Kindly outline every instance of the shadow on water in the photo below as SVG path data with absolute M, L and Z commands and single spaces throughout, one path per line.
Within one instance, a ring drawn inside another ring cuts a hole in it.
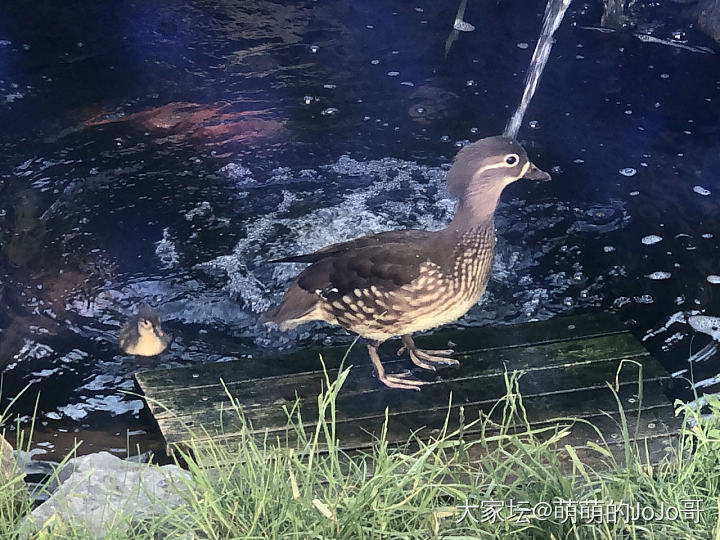
M 65 454 L 75 436 L 85 441 L 80 451 L 152 447 L 159 441 L 137 399 L 122 392 L 133 389 L 133 371 L 233 359 L 327 343 L 349 343 L 352 338 L 336 328 L 310 325 L 285 334 L 260 332 L 255 326 L 258 314 L 281 294 L 300 266 L 271 267 L 264 261 L 376 231 L 405 227 L 442 228 L 454 206 L 443 185 L 449 160 L 466 141 L 500 132 L 521 96 L 524 77 L 539 31 L 545 2 L 470 2 L 463 17 L 476 31 L 460 33 L 446 57 L 444 45 L 457 13 L 457 2 L 420 2 L 404 5 L 382 2 L 135 2 L 113 5 L 78 2 L 15 2 L 0 23 L 0 190 L 0 359 L 6 398 L 30 382 L 41 393 L 36 452 L 52 459 Z M 700 389 L 716 392 L 720 360 L 713 351 L 711 326 L 691 325 L 688 315 L 720 316 L 718 237 L 720 72 L 718 56 L 664 44 L 679 36 L 687 46 L 718 48 L 680 17 L 680 7 L 648 5 L 634 13 L 633 31 L 597 32 L 604 6 L 598 2 L 570 6 L 519 135 L 535 162 L 553 172 L 554 182 L 537 187 L 519 183 L 506 190 L 497 212 L 498 246 L 492 281 L 483 300 L 457 326 L 510 324 L 585 309 L 614 309 L 670 371 L 682 373 L 694 352 L 693 372 Z M 158 358 L 136 359 L 118 352 L 115 333 L 141 299 L 155 306 L 176 343 Z M 17 409 L 26 421 L 35 399 L 31 391 Z M 643 41 L 632 32 L 655 36 L 660 42 Z

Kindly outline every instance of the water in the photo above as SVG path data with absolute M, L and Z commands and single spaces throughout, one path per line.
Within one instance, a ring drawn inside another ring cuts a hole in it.
M 521 90 L 532 51 L 517 45 L 534 41 L 546 3 L 469 3 L 463 17 L 476 31 L 461 33 L 445 57 L 445 44 L 457 12 L 457 2 L 419 2 L 403 6 L 385 2 L 197 2 L 145 2 L 114 7 L 76 1 L 61 5 L 11 2 L 0 25 L 0 76 L 0 348 L 4 401 L 27 384 L 33 385 L 15 409 L 25 427 L 40 392 L 33 456 L 58 459 L 79 439 L 82 451 L 158 448 L 160 439 L 134 390 L 134 371 L 239 359 L 315 345 L 349 343 L 353 338 L 338 328 L 312 324 L 284 334 L 256 328 L 258 314 L 279 298 L 302 265 L 269 265 L 266 261 L 372 232 L 405 227 L 442 228 L 454 212 L 443 178 L 461 144 L 501 132 Z M 636 39 L 632 34 L 586 30 L 601 21 L 602 5 L 575 3 L 568 10 L 540 84 L 519 136 L 535 163 L 553 173 L 553 181 L 540 185 L 518 182 L 507 189 L 497 210 L 498 244 L 492 279 L 483 301 L 455 326 L 512 324 L 587 310 L 615 311 L 670 372 L 705 382 L 701 392 L 717 392 L 720 363 L 712 329 L 692 317 L 720 317 L 720 206 L 719 154 L 720 73 L 718 56 Z M 118 352 L 116 333 L 140 300 L 155 306 L 175 343 L 159 358 L 132 358 Z M 689 46 L 718 47 L 682 21 L 673 6 L 649 6 L 641 16 L 642 31 L 665 41 L 680 27 Z
M 553 36 L 560 25 L 571 0 L 548 0 L 543 20 L 542 28 L 527 73 L 522 98 L 518 107 L 508 122 L 503 133 L 506 136 L 513 138 L 517 137 L 524 116 L 537 87 L 539 81 L 548 59 L 553 45 Z M 527 48 L 527 43 L 518 44 L 522 49 Z

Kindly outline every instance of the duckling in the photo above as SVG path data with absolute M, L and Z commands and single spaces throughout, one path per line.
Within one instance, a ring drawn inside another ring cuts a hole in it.
M 121 350 L 128 354 L 143 356 L 154 356 L 163 352 L 168 346 L 172 339 L 169 335 L 163 332 L 157 312 L 145 303 L 141 303 L 138 307 L 138 313 L 132 317 L 119 331 L 119 345 Z
M 550 175 L 533 164 L 520 144 L 513 139 L 497 136 L 485 138 L 466 146 L 458 153 L 446 178 L 448 192 L 459 200 L 452 222 L 441 231 L 399 230 L 380 233 L 324 247 L 315 253 L 288 257 L 270 262 L 305 262 L 311 264 L 298 275 L 278 305 L 263 314 L 259 322 L 266 325 L 275 325 L 284 330 L 308 321 L 320 320 L 342 327 L 363 337 L 376 375 L 381 382 L 392 388 L 419 390 L 425 382 L 410 377 L 410 373 L 386 374 L 376 348 L 387 339 L 400 336 L 403 345 L 397 354 L 408 353 L 412 362 L 422 368 L 432 370 L 439 366 L 458 365 L 457 360 L 451 358 L 452 350 L 427 351 L 416 347 L 410 334 L 431 329 L 458 319 L 479 301 L 488 284 L 495 244 L 494 211 L 505 186 L 522 178 L 541 181 L 550 179 Z

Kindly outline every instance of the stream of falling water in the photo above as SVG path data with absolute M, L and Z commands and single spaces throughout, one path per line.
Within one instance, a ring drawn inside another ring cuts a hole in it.
M 545 11 L 541 33 L 532 57 L 525 81 L 522 99 L 515 112 L 508 122 L 503 134 L 512 138 L 516 138 L 523 118 L 536 89 L 538 82 L 546 64 L 553 45 L 553 36 L 560 24 L 572 0 L 549 0 Z

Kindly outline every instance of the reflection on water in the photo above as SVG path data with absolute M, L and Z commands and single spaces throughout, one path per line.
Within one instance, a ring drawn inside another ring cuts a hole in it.
M 519 96 L 546 3 L 469 3 L 464 16 L 477 30 L 460 33 L 445 58 L 445 41 L 456 17 L 457 3 L 245 2 L 143 3 L 112 7 L 73 2 L 61 6 L 14 3 L 0 23 L 0 167 L 0 361 L 5 399 L 30 382 L 34 386 L 17 408 L 25 425 L 40 391 L 36 456 L 58 457 L 79 437 L 82 451 L 152 447 L 159 439 L 133 392 L 133 371 L 244 358 L 318 344 L 350 342 L 351 336 L 336 328 L 312 324 L 281 335 L 256 328 L 257 315 L 280 296 L 300 266 L 266 264 L 270 258 L 314 250 L 329 243 L 391 228 L 442 228 L 454 211 L 443 182 L 451 158 L 465 142 L 501 132 Z M 508 188 L 497 211 L 498 245 L 492 280 L 484 299 L 456 326 L 512 324 L 590 308 L 615 310 L 673 374 L 694 377 L 698 392 L 718 391 L 717 333 L 699 317 L 720 317 L 718 126 L 720 87 L 718 56 L 642 40 L 621 32 L 595 32 L 604 9 L 601 3 L 571 6 L 519 135 L 535 162 L 553 172 L 553 182 L 539 186 L 520 182 Z M 159 358 L 135 358 L 118 352 L 115 333 L 141 300 L 155 306 L 175 343 Z M 688 47 L 715 47 L 685 24 L 670 7 L 649 7 L 638 13 L 637 30 L 668 42 L 679 27 Z

